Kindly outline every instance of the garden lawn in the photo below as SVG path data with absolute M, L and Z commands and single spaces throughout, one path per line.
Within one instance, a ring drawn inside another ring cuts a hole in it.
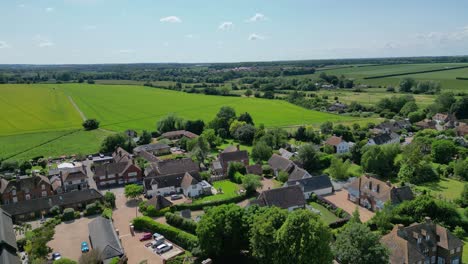
M 315 209 L 319 210 L 321 212 L 320 217 L 327 225 L 336 221 L 340 219 L 339 218 L 323 206 L 315 202 L 309 202 L 309 205 Z
M 443 199 L 455 200 L 455 199 L 459 198 L 463 190 L 464 182 L 457 180 L 449 178 L 441 178 L 438 182 L 426 183 L 418 186 L 417 188 L 420 190 L 425 190 L 430 191 L 431 194 L 436 195 Z
M 194 204 L 199 203 L 203 203 L 211 201 L 229 199 L 240 195 L 236 192 L 239 190 L 239 186 L 236 184 L 228 180 L 224 180 L 222 181 L 217 181 L 213 183 L 213 187 L 218 190 L 221 188 L 223 192 L 222 194 L 218 193 L 219 194 L 207 196 L 199 199 L 195 199 L 193 202 Z

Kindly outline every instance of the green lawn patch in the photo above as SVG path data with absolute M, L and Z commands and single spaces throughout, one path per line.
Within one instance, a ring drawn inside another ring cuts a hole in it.
M 417 186 L 417 189 L 422 191 L 423 190 L 429 191 L 430 193 L 439 197 L 439 198 L 453 200 L 459 198 L 463 190 L 464 182 L 457 180 L 449 178 L 442 178 L 437 182 L 433 182 L 420 185 Z
M 309 202 L 309 205 L 315 209 L 319 210 L 320 212 L 320 217 L 327 225 L 336 221 L 340 219 L 339 218 L 323 206 L 315 202 Z
M 213 187 L 218 190 L 221 188 L 223 192 L 224 193 L 219 193 L 215 195 L 212 195 L 197 199 L 194 200 L 193 203 L 194 204 L 204 203 L 212 201 L 221 200 L 232 198 L 240 195 L 236 192 L 240 189 L 238 185 L 228 180 L 225 180 L 221 181 L 217 181 L 213 183 Z

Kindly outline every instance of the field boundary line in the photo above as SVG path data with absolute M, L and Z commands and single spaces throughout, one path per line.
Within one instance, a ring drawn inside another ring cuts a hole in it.
M 429 70 L 425 70 L 410 72 L 402 73 L 398 73 L 382 75 L 372 76 L 365 77 L 362 79 L 366 80 L 373 79 L 377 79 L 391 77 L 404 76 L 408 75 L 419 74 L 435 72 L 447 71 L 461 69 L 468 68 L 468 66 L 458 66 L 450 68 L 445 68 Z
M 9 156 L 5 157 L 5 160 L 7 160 L 17 156 L 21 154 L 25 153 L 34 149 L 42 146 L 57 140 L 63 137 L 68 136 L 75 133 L 79 131 L 81 131 L 81 129 L 76 129 L 78 130 L 74 130 L 54 138 L 48 140 L 39 144 L 29 148 L 16 153 Z
M 77 104 L 76 104 L 71 96 L 67 95 L 68 98 L 71 103 L 80 115 L 83 121 L 86 121 L 87 119 L 83 112 L 80 109 Z

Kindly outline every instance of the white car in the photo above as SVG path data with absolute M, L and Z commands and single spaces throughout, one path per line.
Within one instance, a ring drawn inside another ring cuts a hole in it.
M 168 243 L 164 243 L 160 245 L 156 248 L 155 252 L 160 255 L 166 252 L 167 252 L 173 248 L 172 244 Z

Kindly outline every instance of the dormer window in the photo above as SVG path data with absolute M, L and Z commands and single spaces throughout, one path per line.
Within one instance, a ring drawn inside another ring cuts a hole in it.
M 13 189 L 11 192 L 13 196 L 16 196 L 16 189 Z
M 422 241 L 422 238 L 420 237 L 418 237 L 417 242 L 419 245 Z

